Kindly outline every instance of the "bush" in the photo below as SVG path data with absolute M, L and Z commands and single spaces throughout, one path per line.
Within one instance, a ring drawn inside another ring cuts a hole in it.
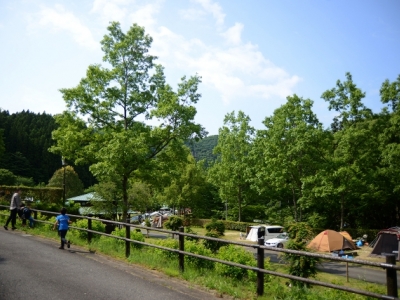
M 92 221 L 92 230 L 100 232 L 105 232 L 105 226 L 101 221 L 93 220 Z M 79 228 L 88 229 L 88 220 L 86 219 L 80 219 L 75 222 L 74 226 Z M 87 240 L 88 238 L 88 232 L 86 231 L 80 230 L 76 230 L 74 234 L 78 236 L 79 238 L 83 240 Z M 93 234 L 92 237 L 94 238 L 98 238 L 101 236 L 97 234 Z
M 181 226 L 182 228 L 183 224 L 183 219 L 177 216 L 170 216 L 168 220 L 164 223 L 165 228 L 166 228 L 173 231 L 178 231 Z
M 142 242 L 146 241 L 142 233 L 140 232 L 135 231 L 131 231 L 130 235 L 130 239 Z M 125 228 L 121 229 L 118 229 L 118 228 L 112 232 L 112 235 L 125 238 L 126 236 L 126 230 Z M 131 248 L 140 249 L 144 246 L 143 245 L 131 242 Z M 115 239 L 116 242 L 121 245 L 125 245 L 125 240 L 119 239 Z
M 179 249 L 179 245 L 178 240 L 169 238 L 168 239 L 160 240 L 155 241 L 155 244 L 161 246 L 168 248 L 175 249 Z M 175 259 L 178 257 L 178 253 L 164 250 L 156 248 L 154 248 L 154 252 L 163 256 L 168 259 Z
M 289 262 L 289 271 L 290 275 L 298 276 L 304 278 L 315 277 L 317 273 L 316 265 L 319 261 L 318 258 L 311 257 L 292 254 L 290 253 L 284 253 L 284 259 Z M 289 241 L 286 244 L 286 248 L 292 250 L 305 251 L 309 252 L 308 248 L 306 247 L 307 243 L 313 236 L 313 232 L 311 228 L 306 223 L 302 222 L 297 222 L 299 223 L 294 223 L 288 226 Z M 292 284 L 295 286 L 308 286 L 308 284 L 300 281 L 292 280 Z
M 237 263 L 250 266 L 256 266 L 256 261 L 254 258 L 252 253 L 241 247 L 236 246 L 232 245 L 225 246 L 227 247 L 222 247 L 216 256 L 219 259 Z M 242 280 L 244 278 L 248 278 L 252 280 L 256 280 L 256 273 L 253 271 L 240 268 L 220 263 L 216 263 L 215 266 L 216 272 L 223 276 L 230 277 L 238 280 Z M 267 266 L 264 267 L 267 268 Z
M 203 245 L 202 244 L 191 241 L 187 241 L 186 243 L 185 241 L 185 251 L 204 256 L 212 257 L 212 252 Z M 214 262 L 200 258 L 191 256 L 185 256 L 185 258 L 189 264 L 191 264 L 197 268 L 210 269 L 214 268 Z
M 221 247 L 225 245 L 225 243 L 217 241 L 209 240 L 203 240 L 203 243 L 205 247 L 214 253 L 216 253 Z M 217 232 L 213 231 L 209 231 L 204 235 L 208 237 L 219 238 L 220 236 Z
M 199 238 L 187 236 L 185 236 L 185 240 L 188 241 L 198 242 Z M 193 234 L 193 235 L 197 235 L 197 232 L 194 231 L 190 228 L 192 227 L 186 227 L 186 233 Z
M 206 229 L 208 232 L 215 231 L 219 236 L 223 236 L 225 231 L 225 226 L 223 222 L 215 219 L 212 219 L 212 221 L 210 223 L 206 224 Z

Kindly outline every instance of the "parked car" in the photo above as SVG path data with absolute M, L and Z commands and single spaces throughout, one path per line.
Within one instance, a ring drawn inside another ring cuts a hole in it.
M 288 241 L 289 237 L 287 233 L 282 233 L 277 236 L 277 237 L 270 239 L 266 240 L 264 244 L 265 246 L 272 247 L 283 248 L 285 243 Z

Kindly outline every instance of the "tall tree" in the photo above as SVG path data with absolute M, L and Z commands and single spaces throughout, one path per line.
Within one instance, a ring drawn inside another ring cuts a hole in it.
M 342 82 L 338 80 L 335 87 L 324 92 L 321 97 L 329 103 L 329 109 L 337 111 L 339 114 L 336 119 L 340 125 L 334 133 L 334 139 L 332 144 L 330 161 L 324 170 L 316 175 L 319 179 L 320 184 L 317 184 L 315 190 L 319 190 L 320 194 L 336 200 L 335 203 L 339 203 L 340 219 L 340 229 L 343 229 L 345 222 L 345 217 L 350 209 L 352 203 L 350 199 L 359 199 L 361 194 L 365 191 L 365 183 L 362 163 L 365 152 L 369 146 L 368 139 L 370 133 L 368 126 L 364 126 L 366 120 L 372 117 L 372 111 L 365 106 L 361 100 L 366 96 L 355 84 L 350 73 L 346 73 L 346 81 Z
M 249 167 L 249 156 L 255 132 L 254 128 L 249 125 L 250 119 L 240 110 L 237 115 L 233 112 L 226 115 L 224 119 L 224 125 L 219 131 L 218 143 L 214 150 L 214 154 L 218 155 L 218 159 L 209 171 L 209 177 L 211 182 L 215 185 L 219 187 L 219 194 L 221 199 L 228 202 L 230 206 L 234 206 L 238 208 L 238 221 L 242 221 L 242 206 L 249 200 L 250 190 L 250 185 L 246 179 L 246 171 Z
M 308 99 L 305 100 L 295 95 L 287 97 L 287 103 L 275 110 L 273 116 L 265 118 L 263 122 L 267 129 L 258 131 L 254 147 L 252 152 L 253 162 L 258 161 L 253 179 L 253 183 L 257 188 L 260 193 L 264 192 L 266 187 L 272 187 L 280 193 L 291 198 L 293 219 L 296 221 L 302 221 L 302 210 L 298 203 L 303 195 L 302 185 L 305 178 L 314 174 L 324 159 L 324 150 L 326 138 L 322 125 L 318 120 L 312 109 L 313 102 Z
M 163 157 L 159 155 L 168 147 L 184 145 L 180 140 L 185 140 L 193 134 L 200 136 L 204 133 L 202 127 L 193 121 L 196 113 L 194 105 L 201 97 L 197 90 L 200 80 L 198 76 L 187 78 L 183 77 L 176 92 L 166 84 L 162 66 L 153 64 L 156 57 L 148 54 L 152 39 L 143 28 L 135 24 L 125 33 L 121 30 L 119 23 L 113 21 L 108 28 L 108 33 L 101 42 L 107 68 L 100 65 L 90 65 L 85 76 L 76 88 L 60 89 L 69 110 L 55 117 L 60 127 L 52 133 L 57 144 L 51 148 L 51 152 L 60 153 L 68 159 L 74 159 L 76 164 L 87 162 L 91 164 L 90 170 L 100 180 L 114 182 L 122 194 L 123 205 L 123 219 L 127 218 L 129 179 L 140 173 L 145 173 Z
M 72 166 L 66 166 L 55 171 L 49 182 L 47 186 L 52 187 L 56 187 L 63 188 L 65 181 L 65 192 L 66 198 L 77 196 L 83 194 L 84 190 L 82 181 L 80 180 L 78 175 L 75 171 Z

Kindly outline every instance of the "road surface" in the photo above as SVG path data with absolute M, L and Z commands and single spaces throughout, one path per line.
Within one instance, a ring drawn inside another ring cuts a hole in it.
M 191 299 L 218 299 L 213 293 L 190 286 L 185 282 L 168 277 L 160 273 L 135 266 L 96 254 L 72 245 L 70 249 L 60 250 L 58 242 L 26 234 L 21 231 L 6 231 L 1 227 L 0 234 L 0 300 L 52 299 L 63 300 L 77 299 L 81 300 L 139 299 L 164 299 L 184 300 Z

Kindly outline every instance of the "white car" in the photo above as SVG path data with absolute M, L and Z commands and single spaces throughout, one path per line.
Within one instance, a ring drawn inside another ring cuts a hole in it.
M 289 237 L 287 233 L 281 233 L 275 238 L 269 239 L 265 241 L 264 245 L 270 247 L 272 247 L 283 248 L 285 243 L 288 241 Z

